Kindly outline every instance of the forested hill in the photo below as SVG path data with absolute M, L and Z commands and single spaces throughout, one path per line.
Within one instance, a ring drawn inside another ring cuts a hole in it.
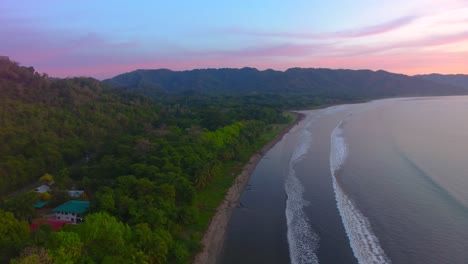
M 158 114 L 149 100 L 144 98 L 117 93 L 99 81 L 91 78 L 52 79 L 45 75 L 38 74 L 33 67 L 22 67 L 6 58 L 1 58 L 0 64 L 0 196 L 6 193 L 33 181 L 46 172 L 57 172 L 71 164 L 99 151 L 106 141 L 114 139 L 120 134 L 137 132 L 141 124 L 158 120 Z
M 271 70 L 260 71 L 253 68 L 244 68 L 240 69 L 203 69 L 187 71 L 173 71 L 165 69 L 153 70 L 138 70 L 120 75 L 104 81 L 115 87 L 120 87 L 143 91 L 147 94 L 168 93 L 178 93 L 188 91 L 196 91 L 211 94 L 238 94 L 271 93 L 286 95 L 290 94 L 340 98 L 345 99 L 379 98 L 383 97 L 406 96 L 445 95 L 466 94 L 467 90 L 462 88 L 421 79 L 400 74 L 396 74 L 384 71 L 315 69 L 303 68 L 292 68 L 284 72 Z
M 416 75 L 415 77 L 446 85 L 450 85 L 468 90 L 468 75 L 460 74 L 450 74 L 446 75 L 440 74 L 428 74 L 426 75 Z
M 198 249 L 201 235 L 238 171 L 247 159 L 292 119 L 291 115 L 283 113 L 272 97 L 206 97 L 196 94 L 155 99 L 114 89 L 96 79 L 84 78 L 53 79 L 44 74 L 37 73 L 33 67 L 23 67 L 5 57 L 0 57 L 0 196 L 0 264 L 16 257 L 15 263 L 187 263 Z M 32 205 L 39 200 L 48 201 L 50 210 L 70 199 L 65 191 L 72 188 L 83 189 L 87 195 L 81 198 L 91 201 L 91 209 L 83 224 L 66 228 L 53 234 L 45 227 L 30 233 L 27 221 L 38 217 Z M 51 174 L 55 183 L 50 193 L 38 195 L 34 192 L 20 192 L 15 195 L 7 195 L 20 188 L 34 182 L 46 173 Z M 314 99 L 307 103 L 332 103 Z

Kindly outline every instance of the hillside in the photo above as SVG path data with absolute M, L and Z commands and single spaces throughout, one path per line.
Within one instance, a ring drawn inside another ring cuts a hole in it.
M 460 74 L 450 74 L 446 75 L 438 74 L 428 74 L 426 75 L 416 75 L 415 77 L 426 80 L 445 85 L 451 85 L 457 87 L 463 88 L 468 91 L 468 75 Z
M 5 236 L 0 236 L 0 263 L 6 263 L 13 258 L 19 258 L 18 263 L 37 263 L 36 258 L 44 258 L 43 263 L 189 263 L 193 255 L 200 249 L 199 242 L 201 235 L 232 182 L 238 169 L 263 145 L 293 118 L 274 106 L 274 97 L 250 97 L 244 98 L 204 97 L 197 94 L 174 97 L 167 96 L 158 100 L 112 88 L 97 80 L 90 78 L 51 79 L 45 74 L 38 74 L 33 67 L 25 67 L 4 57 L 0 57 L 0 198 L 0 215 Z M 30 233 L 27 221 L 37 217 L 33 204 L 39 200 L 48 201 L 51 209 L 70 199 L 64 191 L 72 188 L 83 189 L 92 206 L 83 224 L 55 233 L 43 228 Z M 45 173 L 51 174 L 55 183 L 48 195 L 39 195 L 34 192 L 20 192 L 10 195 L 14 191 L 38 180 Z
M 173 71 L 165 69 L 153 70 L 138 70 L 120 75 L 104 81 L 112 86 L 141 91 L 147 94 L 170 93 L 178 93 L 190 91 L 212 94 L 246 94 L 269 93 L 288 95 L 302 95 L 348 99 L 379 98 L 384 97 L 407 96 L 450 95 L 465 94 L 466 90 L 462 88 L 421 79 L 400 74 L 395 74 L 383 71 L 357 70 L 308 69 L 298 68 L 292 68 L 284 72 L 271 70 L 260 71 L 253 68 L 244 68 L 240 69 L 202 69 L 187 71 Z
M 146 99 L 118 93 L 99 81 L 91 78 L 52 79 L 45 75 L 38 74 L 33 67 L 21 67 L 16 63 L 2 58 L 0 62 L 0 122 L 0 183 L 0 195 L 31 182 L 39 176 L 47 172 L 57 172 L 71 164 L 99 151 L 107 140 L 111 140 L 122 133 L 133 133 L 137 131 L 137 125 L 145 120 L 157 120 L 157 113 L 151 108 L 155 107 Z

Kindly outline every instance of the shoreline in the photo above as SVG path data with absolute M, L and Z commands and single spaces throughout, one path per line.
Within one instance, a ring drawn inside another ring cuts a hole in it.
M 305 114 L 297 112 L 290 112 L 297 116 L 296 121 L 288 126 L 257 152 L 252 155 L 249 160 L 244 166 L 241 173 L 236 178 L 226 194 L 222 202 L 218 206 L 215 213 L 210 222 L 207 229 L 203 235 L 201 242 L 203 249 L 194 258 L 193 264 L 213 264 L 218 262 L 221 254 L 224 243 L 226 229 L 231 217 L 233 210 L 238 206 L 240 198 L 248 183 L 251 175 L 260 161 L 268 150 L 269 150 L 278 142 L 294 127 L 305 118 Z

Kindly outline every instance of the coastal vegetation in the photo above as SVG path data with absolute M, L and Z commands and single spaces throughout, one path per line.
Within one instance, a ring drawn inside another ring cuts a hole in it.
M 12 263 L 114 262 L 121 263 L 187 263 L 200 248 L 199 240 L 217 205 L 234 179 L 237 169 L 275 133 L 279 131 L 279 125 L 293 122 L 293 116 L 284 113 L 282 108 L 262 97 L 230 97 L 190 94 L 154 98 L 115 89 L 94 79 L 83 78 L 54 79 L 38 73 L 31 67 L 24 67 L 5 59 L 0 61 L 0 139 L 2 152 L 0 156 L 0 193 L 3 197 L 0 206 L 5 223 L 2 227 L 5 234 L 15 230 L 21 234 L 2 237 L 0 243 L 8 244 L 0 254 L 2 262 L 12 258 Z M 56 233 L 44 227 L 27 234 L 28 222 L 36 216 L 32 205 L 41 198 L 34 192 L 13 193 L 13 191 L 38 180 L 44 183 L 54 182 L 54 190 L 48 200 L 57 206 L 63 199 L 63 190 L 74 187 L 85 190 L 93 206 L 82 225 L 67 227 Z

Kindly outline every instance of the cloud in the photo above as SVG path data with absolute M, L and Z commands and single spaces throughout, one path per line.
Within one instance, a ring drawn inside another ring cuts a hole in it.
M 212 57 L 233 58 L 249 58 L 272 57 L 300 57 L 307 56 L 313 53 L 319 52 L 327 49 L 327 45 L 323 44 L 305 44 L 285 43 L 283 44 L 274 44 L 276 45 L 267 44 L 259 45 L 243 48 L 228 50 L 218 50 L 196 51 L 187 51 L 183 54 L 184 56 L 201 57 Z
M 376 44 L 372 46 L 360 45 L 356 45 L 343 47 L 333 48 L 331 47 L 329 51 L 333 51 L 339 56 L 350 56 L 365 55 L 377 53 L 382 53 L 400 50 L 406 51 L 410 53 L 414 51 L 408 51 L 416 49 L 420 51 L 431 47 L 454 44 L 464 41 L 468 40 L 468 31 L 450 34 L 429 36 L 417 39 L 409 40 L 397 41 L 393 43 L 389 44 L 384 43 L 382 44 Z
M 235 28 L 224 31 L 221 32 L 224 34 L 232 34 L 253 36 L 260 37 L 274 37 L 285 38 L 308 39 L 321 39 L 352 38 L 356 38 L 369 36 L 381 34 L 398 29 L 405 26 L 409 24 L 419 17 L 416 16 L 405 16 L 396 19 L 379 24 L 354 29 L 350 29 L 336 32 L 316 33 L 280 32 L 266 31 L 258 31 L 241 29 Z
M 451 53 L 439 52 L 417 52 L 413 53 L 381 54 L 374 54 L 362 56 L 350 57 L 336 57 L 306 58 L 300 61 L 296 61 L 294 64 L 300 67 L 321 67 L 332 68 L 367 69 L 378 70 L 383 69 L 387 71 L 412 75 L 438 72 L 443 74 L 464 73 L 468 73 L 468 66 L 465 58 L 468 58 L 468 52 Z
M 361 28 L 353 30 L 342 31 L 335 33 L 330 33 L 330 37 L 334 37 L 350 38 L 370 36 L 384 33 L 398 29 L 409 24 L 414 21 L 418 17 L 412 16 L 406 16 L 397 19 L 380 24 Z

